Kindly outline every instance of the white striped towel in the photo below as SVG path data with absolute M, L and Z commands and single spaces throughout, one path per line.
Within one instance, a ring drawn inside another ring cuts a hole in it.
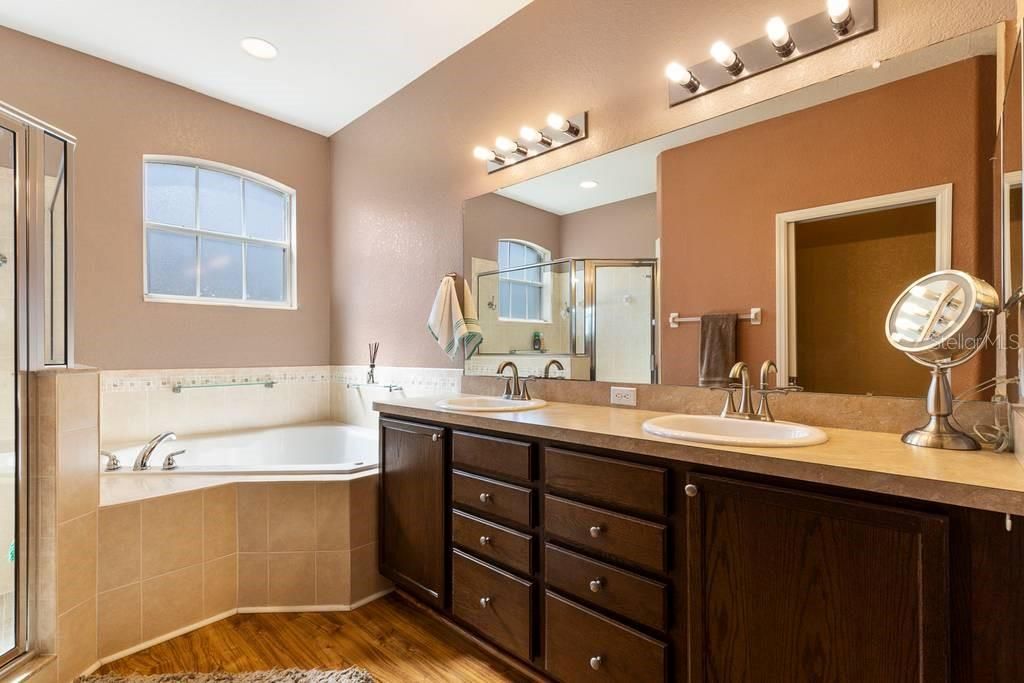
M 477 350 L 483 339 L 476 313 L 476 306 L 468 283 L 464 283 L 464 299 L 466 311 L 464 315 L 457 298 L 454 278 L 449 275 L 442 279 L 427 322 L 428 330 L 440 347 L 449 358 L 454 361 L 461 343 L 465 350 L 465 358 L 470 358 Z

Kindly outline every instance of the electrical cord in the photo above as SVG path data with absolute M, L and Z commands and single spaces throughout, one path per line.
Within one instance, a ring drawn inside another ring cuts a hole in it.
M 996 394 L 991 400 L 993 407 L 993 424 L 978 424 L 971 429 L 980 442 L 993 448 L 994 452 L 1003 453 L 1009 450 L 1011 442 L 1009 408 L 1009 402 L 1006 396 Z M 956 412 L 965 398 L 983 391 L 1001 386 L 1007 386 L 1019 383 L 1019 379 L 1015 377 L 1011 378 L 993 377 L 961 393 L 954 398 L 954 408 L 951 418 L 956 420 Z M 1005 421 L 1001 420 L 1000 415 L 1001 411 L 1005 413 Z

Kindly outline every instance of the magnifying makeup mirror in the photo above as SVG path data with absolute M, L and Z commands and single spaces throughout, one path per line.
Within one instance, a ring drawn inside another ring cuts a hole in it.
M 902 436 L 903 442 L 911 445 L 952 450 L 976 450 L 980 448 L 978 442 L 952 425 L 953 398 L 949 378 L 950 368 L 967 362 L 984 346 L 990 334 L 999 305 L 999 296 L 991 285 L 962 271 L 946 270 L 933 273 L 914 282 L 896 299 L 887 316 L 886 335 L 893 347 L 904 352 L 914 361 L 931 368 L 931 381 L 926 400 L 929 423 Z

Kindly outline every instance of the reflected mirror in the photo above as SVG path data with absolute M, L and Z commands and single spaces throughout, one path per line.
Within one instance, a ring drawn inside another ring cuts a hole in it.
M 484 341 L 479 354 L 465 362 L 467 375 L 493 375 L 501 361 L 514 360 L 521 374 L 614 382 L 712 386 L 724 383 L 735 360 L 755 368 L 768 358 L 778 362 L 778 384 L 802 385 L 807 391 L 920 397 L 929 383 L 929 371 L 889 345 L 885 333 L 886 316 L 893 300 L 911 283 L 930 272 L 954 268 L 994 283 L 1001 256 L 990 162 L 996 142 L 997 33 L 994 27 L 941 43 L 468 200 L 464 206 L 464 272 L 476 295 Z M 953 372 L 953 391 L 969 387 L 995 374 L 995 353 L 987 350 Z

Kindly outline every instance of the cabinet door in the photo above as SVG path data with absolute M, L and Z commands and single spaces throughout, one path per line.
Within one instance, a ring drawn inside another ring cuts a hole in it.
M 444 459 L 445 455 L 445 429 L 393 420 L 382 419 L 380 429 L 381 469 L 380 540 L 380 572 L 403 589 L 422 600 L 439 608 L 443 606 L 445 567 Z
M 948 680 L 949 655 L 947 522 L 944 517 L 797 491 L 692 474 L 688 478 L 687 519 L 690 681 L 747 682 L 807 681 L 940 683 Z

